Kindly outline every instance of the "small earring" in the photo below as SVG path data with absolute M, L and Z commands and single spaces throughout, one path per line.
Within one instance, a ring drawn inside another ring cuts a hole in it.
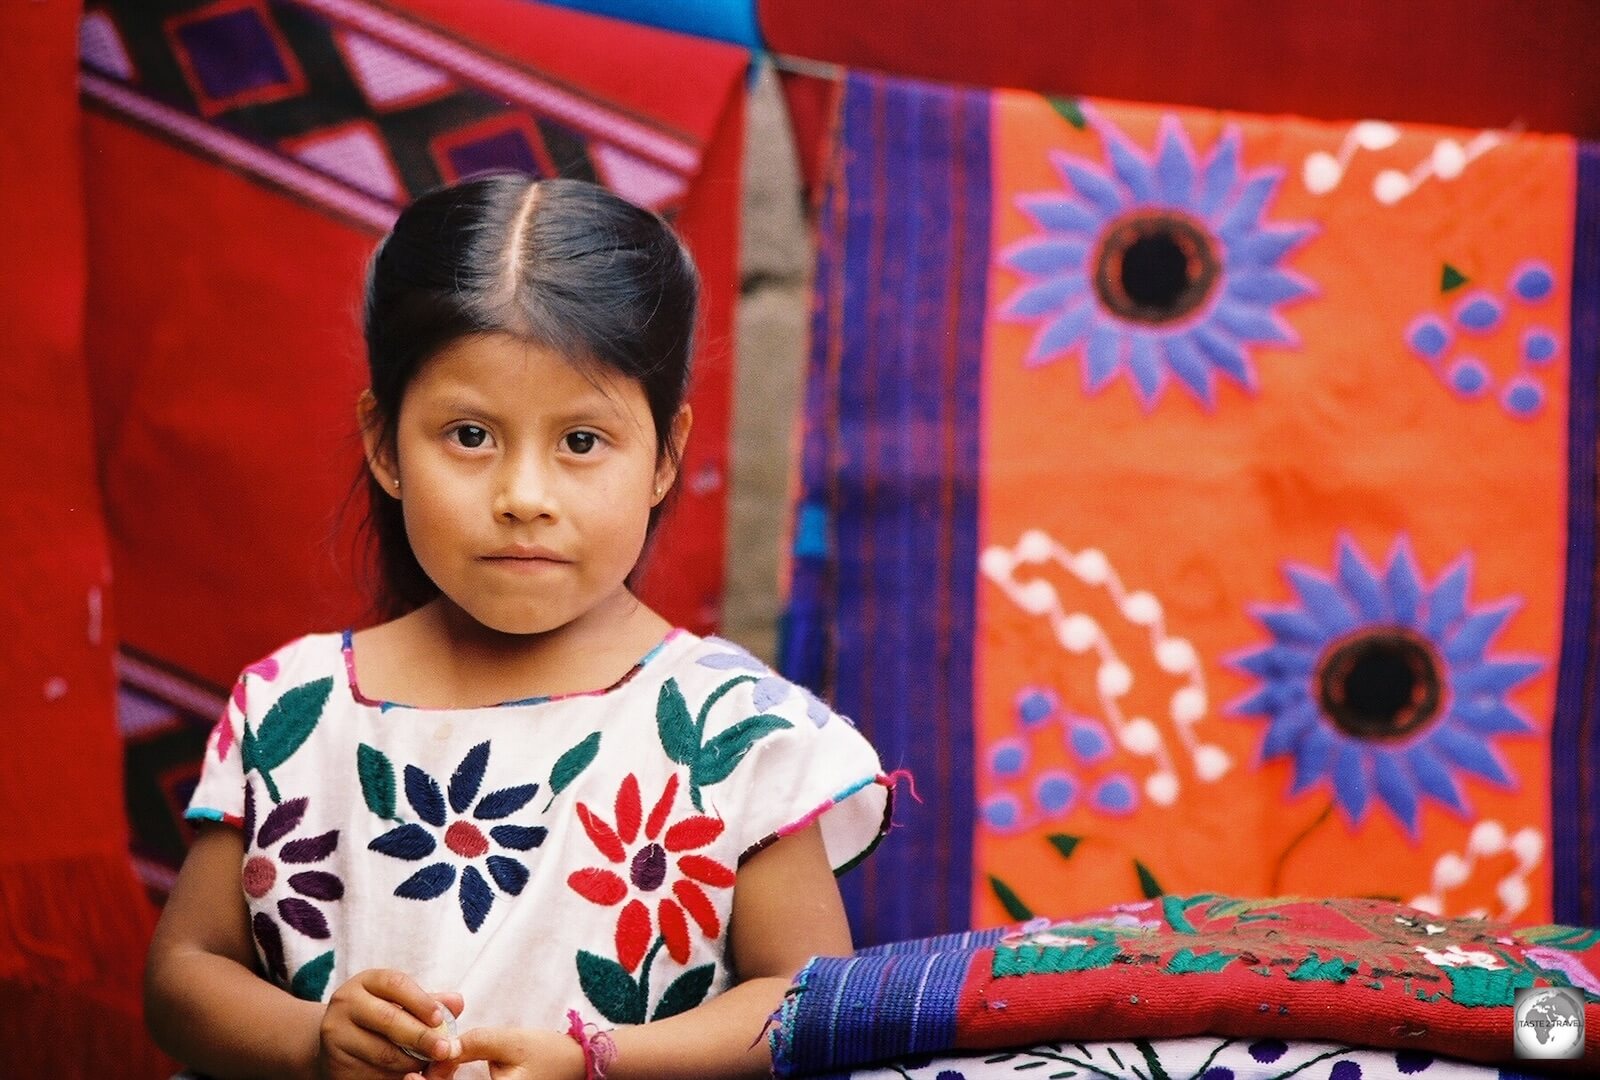
M 662 489 L 659 485 L 654 488 L 654 497 L 659 498 L 662 494 Z
M 397 477 L 393 479 L 393 486 L 397 491 L 400 489 L 401 483 L 400 479 Z

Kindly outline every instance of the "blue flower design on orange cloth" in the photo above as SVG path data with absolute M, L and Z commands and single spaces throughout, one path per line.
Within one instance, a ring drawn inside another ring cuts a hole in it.
M 491 758 L 489 741 L 472 746 L 457 767 L 445 789 L 423 769 L 409 763 L 404 770 L 404 792 L 408 803 L 422 823 L 403 823 L 370 841 L 369 849 L 394 858 L 415 862 L 431 857 L 442 843 L 449 857 L 427 864 L 393 889 L 397 897 L 429 901 L 445 894 L 459 879 L 458 900 L 466 927 L 475 933 L 484 924 L 496 894 L 476 862 L 481 858 L 489 879 L 506 895 L 518 896 L 530 878 L 529 868 L 514 855 L 491 853 L 494 846 L 509 852 L 527 852 L 541 846 L 548 829 L 503 821 L 525 807 L 540 789 L 536 782 L 499 789 L 477 798 Z M 392 799 L 392 768 L 382 753 L 364 745 L 360 749 L 363 788 L 370 807 L 374 802 L 373 790 L 382 790 L 382 782 L 372 783 L 370 776 L 388 774 Z M 479 823 L 500 822 L 489 826 L 486 833 Z
M 1464 554 L 1430 589 L 1420 574 L 1406 538 L 1399 539 L 1382 574 L 1369 565 L 1349 538 L 1339 540 L 1336 570 L 1329 576 L 1292 563 L 1284 568 L 1300 604 L 1253 609 L 1274 642 L 1230 659 L 1232 665 L 1261 680 L 1261 688 L 1232 706 L 1232 712 L 1266 717 L 1268 724 L 1260 753 L 1264 761 L 1285 756 L 1293 760 L 1292 796 L 1328 779 L 1335 799 L 1353 823 L 1362 821 L 1374 794 L 1415 838 L 1421 798 L 1430 798 L 1464 816 L 1469 809 L 1454 775 L 1463 772 L 1508 788 L 1515 782 L 1490 741 L 1494 736 L 1531 733 L 1533 725 L 1508 699 L 1510 692 L 1546 667 L 1541 659 L 1491 656 L 1490 645 L 1520 604 L 1514 599 L 1477 607 L 1467 599 L 1473 560 Z
M 1098 392 L 1123 370 L 1130 373 L 1141 401 L 1149 408 L 1160 398 L 1170 373 L 1208 407 L 1213 405 L 1218 372 L 1253 392 L 1256 381 L 1248 346 L 1265 343 L 1296 344 L 1297 338 L 1276 309 L 1315 291 L 1309 280 L 1279 264 L 1315 232 L 1311 224 L 1273 225 L 1263 218 L 1284 173 L 1279 167 L 1245 171 L 1240 162 L 1240 131 L 1229 125 L 1203 164 L 1175 116 L 1162 119 L 1154 158 L 1146 156 L 1107 120 L 1094 118 L 1109 157 L 1110 169 L 1058 150 L 1049 155 L 1069 190 L 1021 195 L 1017 204 L 1043 231 L 1002 250 L 999 261 L 1028 279 L 1002 306 L 1001 317 L 1041 324 L 1024 359 L 1030 365 L 1044 364 L 1081 347 L 1085 391 Z

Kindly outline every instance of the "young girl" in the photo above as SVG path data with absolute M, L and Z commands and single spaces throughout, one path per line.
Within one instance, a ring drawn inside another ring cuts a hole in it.
M 435 191 L 405 210 L 372 260 L 364 319 L 372 386 L 359 399 L 378 554 L 393 620 L 363 631 L 306 635 L 245 670 L 211 739 L 188 816 L 199 830 L 152 943 L 147 973 L 148 1022 L 159 1044 L 195 1069 L 217 1076 L 400 1077 L 590 1078 L 759 1076 L 771 1068 L 764 1029 L 796 970 L 813 954 L 846 954 L 852 945 L 833 875 L 869 851 L 886 825 L 890 786 L 872 749 L 846 721 L 730 643 L 673 629 L 631 593 L 628 581 L 675 477 L 692 421 L 684 400 L 699 283 L 686 252 L 662 220 L 589 184 L 498 175 Z

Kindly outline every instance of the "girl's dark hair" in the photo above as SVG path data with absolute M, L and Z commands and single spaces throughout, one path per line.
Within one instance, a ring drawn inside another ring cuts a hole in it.
M 364 334 L 380 439 L 392 449 L 404 392 L 423 364 L 454 341 L 477 333 L 504 333 L 554 350 L 580 364 L 595 364 L 637 381 L 643 387 L 655 426 L 658 454 L 677 460 L 669 429 L 686 396 L 700 282 L 689 253 L 663 219 L 591 183 L 564 179 L 536 181 L 522 174 L 491 174 L 429 192 L 407 207 L 375 251 L 369 267 L 364 308 Z M 376 564 L 378 613 L 389 619 L 421 606 L 439 593 L 410 548 L 399 503 L 367 472 L 368 528 Z M 663 506 L 653 508 L 648 527 L 653 531 Z

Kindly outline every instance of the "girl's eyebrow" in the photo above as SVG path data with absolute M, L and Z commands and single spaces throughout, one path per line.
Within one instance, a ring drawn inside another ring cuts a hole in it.
M 626 410 L 610 396 L 596 390 L 584 394 L 582 398 L 568 407 L 547 413 L 547 417 L 562 425 L 587 421 L 615 421 L 626 417 Z M 492 404 L 486 399 L 460 388 L 452 388 L 441 392 L 431 404 L 441 412 L 474 414 L 493 419 L 502 419 L 504 410 Z

